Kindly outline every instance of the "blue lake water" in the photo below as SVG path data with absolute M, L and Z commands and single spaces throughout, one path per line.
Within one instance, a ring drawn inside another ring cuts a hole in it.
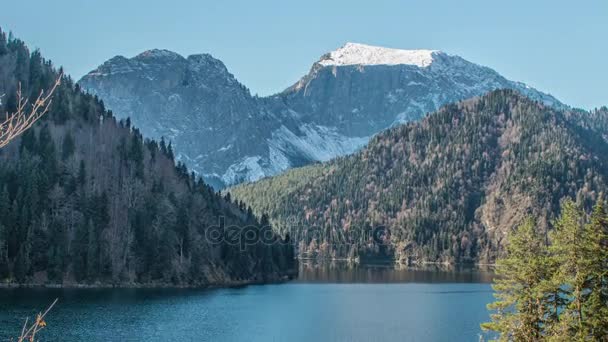
M 478 341 L 480 332 L 479 324 L 489 318 L 485 305 L 492 300 L 491 273 L 457 270 L 453 271 L 380 268 L 349 269 L 321 267 L 302 268 L 299 280 L 283 284 L 247 286 L 240 288 L 207 290 L 173 289 L 0 289 L 0 340 L 4 341 L 17 335 L 25 317 L 32 315 L 57 298 L 60 300 L 47 319 L 48 327 L 40 334 L 40 341 L 346 341 Z

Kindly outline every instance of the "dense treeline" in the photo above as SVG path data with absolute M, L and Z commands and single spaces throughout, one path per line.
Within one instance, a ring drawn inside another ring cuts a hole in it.
M 274 234 L 272 244 L 251 241 L 247 245 L 207 239 L 204 234 L 212 227 L 219 226 L 221 217 L 225 226 L 254 227 L 255 234 L 263 234 L 271 229 L 241 203 L 237 205 L 227 201 L 188 171 L 182 163 L 175 166 L 171 143 L 147 140 L 126 120 L 118 122 L 96 97 L 85 93 L 68 77 L 64 75 L 62 84 L 56 91 L 50 113 L 21 137 L 0 151 L 0 281 L 22 283 L 65 283 L 164 284 L 191 285 L 224 284 L 252 281 L 277 280 L 293 269 L 293 252 L 291 246 Z M 30 52 L 23 42 L 0 32 L 0 94 L 5 94 L 0 105 L 0 112 L 13 112 L 16 105 L 16 90 L 19 82 L 26 96 L 35 97 L 43 89 L 47 89 L 58 76 L 50 61 L 43 59 L 38 51 Z
M 304 257 L 329 258 L 355 258 L 374 257 L 393 258 L 404 262 L 425 261 L 458 262 L 493 262 L 504 241 L 506 233 L 530 214 L 537 216 L 539 226 L 547 229 L 549 221 L 559 212 L 559 201 L 566 196 L 575 198 L 587 208 L 596 200 L 599 191 L 605 190 L 608 173 L 608 109 L 603 108 L 590 113 L 576 110 L 562 111 L 547 107 L 510 90 L 498 90 L 481 97 L 446 106 L 420 122 L 400 126 L 377 135 L 364 150 L 352 156 L 337 159 L 326 164 L 286 172 L 282 175 L 255 183 L 236 187 L 230 190 L 234 196 L 251 204 L 256 213 L 266 212 L 279 229 L 292 231 L 292 236 L 298 241 L 299 254 Z
M 527 219 L 525 223 L 509 234 L 509 241 L 506 255 L 498 261 L 497 270 L 498 276 L 493 284 L 497 301 L 487 306 L 495 312 L 491 315 L 492 321 L 481 325 L 483 329 L 497 332 L 501 341 L 606 341 L 608 337 L 608 215 L 604 202 L 600 199 L 589 216 L 571 200 L 565 200 L 559 219 L 555 221 L 554 229 L 548 237 L 538 228 L 532 218 Z

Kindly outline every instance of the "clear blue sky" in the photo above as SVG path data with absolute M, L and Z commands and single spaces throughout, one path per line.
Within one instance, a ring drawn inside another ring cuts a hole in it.
M 222 60 L 236 77 L 254 92 L 263 95 L 280 91 L 304 75 L 319 56 L 349 41 L 400 48 L 421 48 L 438 49 L 493 68 L 510 79 L 522 81 L 554 95 L 566 103 L 586 109 L 608 104 L 608 0 L 518 0 L 500 1 L 486 0 L 346 1 L 324 0 L 238 1 L 218 0 L 11 0 L 0 4 L 0 26 L 4 30 L 11 30 L 32 47 L 37 47 L 57 64 L 62 65 L 76 79 L 114 55 L 133 56 L 149 48 L 166 48 L 184 55 L 207 52 Z

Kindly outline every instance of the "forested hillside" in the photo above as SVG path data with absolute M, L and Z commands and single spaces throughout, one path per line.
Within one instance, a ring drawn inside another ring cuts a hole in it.
M 531 100 L 512 90 L 498 90 L 481 97 L 446 106 L 422 121 L 396 127 L 374 137 L 368 147 L 355 155 L 305 169 L 290 171 L 282 175 L 230 189 L 232 195 L 251 204 L 257 213 L 267 212 L 280 231 L 289 231 L 298 242 L 300 256 L 322 258 L 351 258 L 380 257 L 408 262 L 425 261 L 456 262 L 493 262 L 504 244 L 507 232 L 520 223 L 528 213 L 540 218 L 538 224 L 545 229 L 559 211 L 560 200 L 566 196 L 572 197 L 588 208 L 606 188 L 608 176 L 608 109 L 604 108 L 589 113 L 582 111 L 560 111 Z
M 0 151 L 0 283 L 22 283 L 154 285 L 221 285 L 280 280 L 293 271 L 293 248 L 276 235 L 271 235 L 271 243 L 263 243 L 249 239 L 247 244 L 212 241 L 204 236 L 210 227 L 220 225 L 220 217 L 226 226 L 245 227 L 259 235 L 271 229 L 265 222 L 260 222 L 242 203 L 234 204 L 222 198 L 181 164 L 175 166 L 171 144 L 146 139 L 126 120 L 118 122 L 96 97 L 86 94 L 66 75 L 57 90 L 49 113 L 29 131 Z M 23 42 L 0 32 L 0 95 L 5 94 L 1 99 L 0 112 L 14 112 L 16 104 L 16 90 L 20 82 L 24 95 L 35 98 L 42 89 L 48 89 L 58 76 L 50 61 L 44 59 L 38 51 L 30 52 Z

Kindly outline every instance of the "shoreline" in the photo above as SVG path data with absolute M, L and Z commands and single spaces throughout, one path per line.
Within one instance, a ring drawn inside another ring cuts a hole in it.
M 155 283 L 147 283 L 143 284 L 137 283 L 121 283 L 117 284 L 105 283 L 76 283 L 54 284 L 50 283 L 46 284 L 26 283 L 10 283 L 4 282 L 0 283 L 0 289 L 90 289 L 198 289 L 202 290 L 228 288 L 235 288 L 253 285 L 281 284 L 293 280 L 297 276 L 297 272 L 266 280 L 253 280 L 231 281 L 226 283 L 216 284 L 177 284 Z
M 261 285 L 282 284 L 297 279 L 299 273 L 291 271 L 287 274 L 276 276 L 263 280 L 256 279 L 242 280 L 235 280 L 224 283 L 202 284 L 179 284 L 157 283 L 105 283 L 101 282 L 89 283 L 26 283 L 0 282 L 0 290 L 5 289 L 113 289 L 195 289 L 206 290 L 226 288 L 236 288 L 254 285 Z M 410 264 L 404 263 L 400 263 L 394 260 L 388 260 L 384 262 L 362 262 L 344 258 L 327 259 L 307 258 L 297 258 L 301 266 L 310 265 L 318 266 L 333 263 L 347 264 L 352 268 L 361 267 L 398 267 L 413 268 L 429 266 L 442 268 L 467 267 L 477 270 L 481 270 L 484 268 L 496 268 L 496 263 L 468 263 L 434 262 L 429 261 L 423 262 L 415 262 Z
M 321 264 L 335 262 L 341 262 L 355 265 L 370 266 L 401 266 L 412 267 L 430 265 L 443 266 L 450 267 L 459 266 L 486 267 L 496 267 L 496 263 L 483 263 L 477 262 L 473 263 L 453 262 L 424 261 L 419 262 L 403 263 L 396 260 L 389 260 L 378 262 L 362 262 L 356 259 L 340 258 L 315 258 L 306 257 L 297 259 L 301 262 L 313 262 Z

